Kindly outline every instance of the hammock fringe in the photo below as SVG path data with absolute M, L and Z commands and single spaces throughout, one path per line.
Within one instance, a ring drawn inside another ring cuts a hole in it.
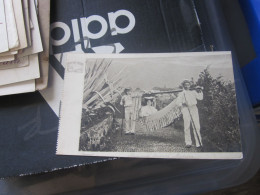
M 179 106 L 178 101 L 178 99 L 175 99 L 174 101 L 164 108 L 156 113 L 152 115 L 147 117 L 144 122 L 145 126 L 146 124 L 146 129 L 149 131 L 155 131 L 162 128 L 167 126 L 174 122 L 174 121 L 180 117 L 181 113 L 181 106 Z

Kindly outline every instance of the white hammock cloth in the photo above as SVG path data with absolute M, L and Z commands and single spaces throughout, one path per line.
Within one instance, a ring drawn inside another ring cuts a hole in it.
M 147 117 L 146 118 L 143 122 L 146 126 L 146 129 L 149 131 L 154 131 L 160 129 L 169 125 L 175 121 L 176 119 L 180 117 L 181 113 L 181 106 L 179 98 L 174 99 L 171 103 L 161 110 Z

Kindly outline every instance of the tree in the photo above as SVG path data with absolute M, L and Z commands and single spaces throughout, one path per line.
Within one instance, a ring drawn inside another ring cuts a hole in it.
M 205 146 L 209 151 L 230 152 L 240 151 L 241 149 L 239 129 L 238 114 L 237 110 L 236 99 L 235 86 L 233 82 L 229 81 L 228 82 L 223 80 L 222 76 L 215 78 L 212 77 L 208 69 L 206 69 L 200 73 L 199 78 L 195 84 L 196 85 L 204 87 L 204 97 L 203 101 L 198 102 L 198 106 L 200 115 L 201 126 L 201 132 L 204 139 L 203 140 Z

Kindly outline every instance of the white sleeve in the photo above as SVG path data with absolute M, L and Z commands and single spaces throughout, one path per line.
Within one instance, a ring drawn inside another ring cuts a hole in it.
M 184 102 L 184 97 L 183 92 L 180 92 L 177 97 L 176 100 L 176 105 L 178 106 L 182 106 L 182 105 Z

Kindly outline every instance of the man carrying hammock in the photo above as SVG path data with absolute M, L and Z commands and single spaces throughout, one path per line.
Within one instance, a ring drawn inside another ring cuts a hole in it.
M 196 90 L 190 90 L 191 85 L 189 80 L 185 80 L 181 83 L 184 89 L 183 91 L 179 93 L 178 98 L 179 102 L 182 107 L 181 106 L 181 111 L 183 116 L 184 124 L 184 131 L 186 148 L 190 148 L 192 144 L 191 136 L 191 132 L 190 128 L 192 124 L 193 133 L 195 140 L 196 146 L 197 148 L 202 147 L 202 141 L 200 131 L 200 124 L 198 111 L 197 104 L 197 100 L 203 100 L 203 94 L 201 88 L 196 88 Z

